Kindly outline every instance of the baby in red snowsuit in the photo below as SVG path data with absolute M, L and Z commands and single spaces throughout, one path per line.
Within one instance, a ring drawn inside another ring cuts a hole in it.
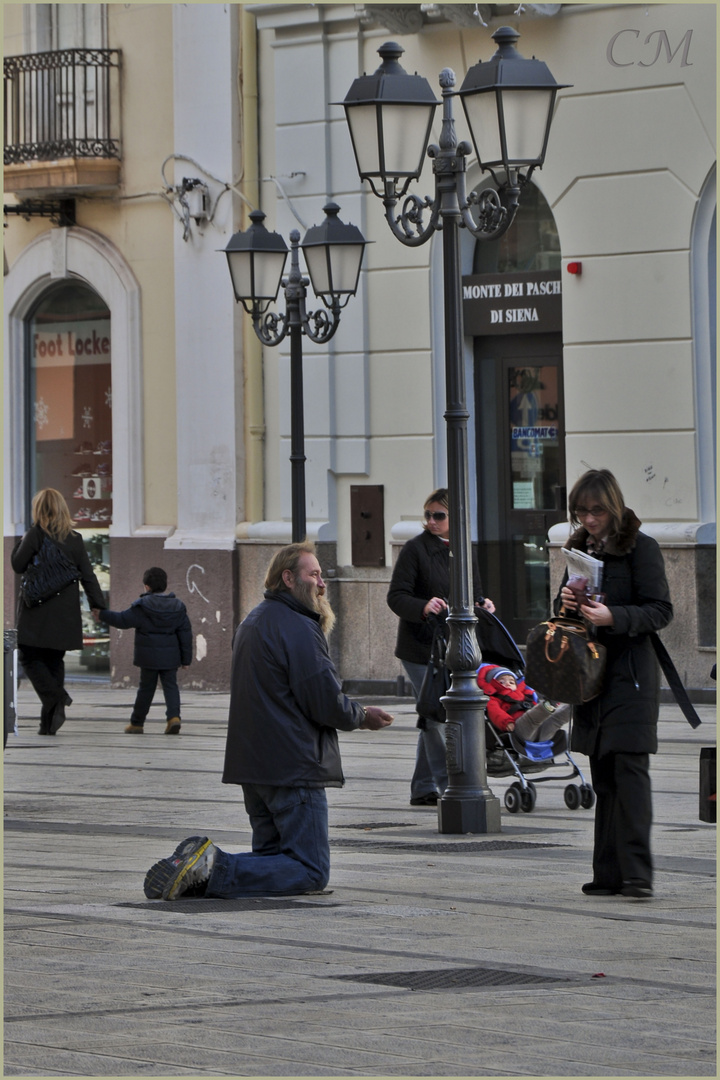
M 512 731 L 525 742 L 551 740 L 555 732 L 570 720 L 570 706 L 548 701 L 540 702 L 537 693 L 527 685 L 522 677 L 503 667 L 488 663 L 480 666 L 477 675 L 477 681 L 480 688 L 488 697 L 487 708 L 488 717 L 495 728 L 502 732 Z

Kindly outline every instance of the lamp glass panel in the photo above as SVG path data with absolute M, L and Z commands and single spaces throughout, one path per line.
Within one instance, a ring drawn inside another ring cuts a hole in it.
M 502 163 L 503 159 L 495 92 L 489 91 L 482 93 L 463 95 L 462 102 L 478 156 L 482 164 Z
M 234 292 L 237 298 L 250 299 L 253 293 L 252 280 L 252 269 L 251 254 L 247 252 L 227 252 L 228 261 Z
M 509 162 L 537 161 L 541 159 L 549 113 L 553 98 L 553 90 L 502 90 L 507 145 Z
M 351 134 L 358 170 L 361 176 L 367 175 L 380 176 L 377 116 L 376 106 L 371 104 L 349 107 L 345 110 Z
M 334 244 L 303 249 L 305 258 L 315 295 L 342 294 L 355 294 L 364 247 L 362 244 Z
M 283 271 L 287 255 L 287 251 L 255 253 L 255 299 L 273 299 L 277 297 L 279 290 Z
M 332 265 L 333 289 L 334 293 L 354 294 L 356 290 L 359 272 L 364 249 L 364 244 L 334 244 L 330 250 L 330 254 Z
M 331 293 L 332 289 L 331 273 L 327 255 L 327 245 L 322 245 L 302 249 L 314 292 L 317 296 Z
M 434 105 L 394 105 L 384 104 L 382 108 L 382 123 L 384 158 L 384 176 L 391 177 L 419 176 L 421 171 L 429 134 L 430 122 L 434 112 Z

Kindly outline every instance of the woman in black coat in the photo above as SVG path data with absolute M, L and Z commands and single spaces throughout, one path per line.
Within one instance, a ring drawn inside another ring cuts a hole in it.
M 20 598 L 17 631 L 19 655 L 24 671 L 42 702 L 39 735 L 55 735 L 65 720 L 65 707 L 71 700 L 64 687 L 64 655 L 66 651 L 80 649 L 83 643 L 82 623 L 78 582 L 73 582 L 59 593 L 36 607 L 28 608 Z M 48 488 L 36 493 L 32 505 L 32 526 L 18 542 L 11 555 L 11 563 L 15 573 L 22 574 L 42 547 L 44 536 L 48 536 L 78 568 L 82 585 L 92 607 L 104 609 L 106 605 L 101 588 L 93 571 L 81 535 L 72 529 L 73 524 L 64 496 L 54 489 Z
M 433 635 L 433 615 L 444 619 L 450 590 L 448 492 L 446 488 L 440 488 L 429 495 L 424 505 L 425 530 L 404 545 L 395 564 L 387 597 L 387 604 L 400 619 L 395 654 L 402 662 L 417 698 L 430 657 Z M 444 724 L 420 717 L 415 769 L 411 784 L 411 805 L 434 805 L 448 784 L 445 755 Z M 494 604 L 482 595 L 479 571 L 473 555 L 473 593 L 476 606 L 494 612 Z
M 621 895 L 651 898 L 653 871 L 650 843 L 652 812 L 649 755 L 657 751 L 657 724 L 659 709 L 659 669 L 650 636 L 670 623 L 673 614 L 661 551 L 656 541 L 640 531 L 641 522 L 625 504 L 617 481 L 608 470 L 589 470 L 577 481 L 568 498 L 570 520 L 575 529 L 565 547 L 579 549 L 604 562 L 601 590 L 605 595 L 605 603 L 588 602 L 580 607 L 580 614 L 597 629 L 597 639 L 607 649 L 607 666 L 601 695 L 589 702 L 575 707 L 571 748 L 589 756 L 593 784 L 597 798 L 592 880 L 581 888 L 586 895 Z M 554 607 L 575 614 L 578 606 L 568 586 L 566 573 Z

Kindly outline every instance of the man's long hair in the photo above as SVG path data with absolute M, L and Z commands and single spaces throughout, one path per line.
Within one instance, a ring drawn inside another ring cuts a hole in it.
M 311 586 L 307 586 L 297 578 L 300 560 L 303 554 L 317 555 L 315 546 L 312 542 L 307 541 L 289 545 L 281 549 L 272 559 L 265 578 L 265 590 L 273 593 L 290 592 L 310 610 L 314 610 L 320 617 L 320 627 L 328 638 L 335 624 L 335 615 L 329 602 L 323 594 L 314 594 Z M 289 590 L 282 576 L 285 571 L 290 571 L 296 579 L 294 590 Z
M 298 567 L 301 556 L 306 553 L 316 555 L 315 545 L 310 541 L 290 544 L 283 548 L 275 554 L 267 570 L 265 581 L 265 590 L 272 592 L 289 591 L 283 580 L 282 576 L 285 571 L 289 571 L 295 576 L 297 575 Z

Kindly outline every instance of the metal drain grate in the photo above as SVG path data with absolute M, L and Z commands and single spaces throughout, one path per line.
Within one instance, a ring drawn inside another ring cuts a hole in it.
M 383 854 L 391 854 L 402 853 L 410 855 L 417 854 L 445 854 L 494 852 L 527 849 L 544 849 L 570 846 L 561 844 L 523 841 L 451 842 L 430 842 L 424 843 L 369 840 L 357 838 L 330 838 L 331 847 L 359 848 L 368 852 Z
M 488 968 L 471 967 L 440 970 L 429 970 L 328 976 L 342 981 L 388 985 L 413 990 L 427 991 L 475 988 L 520 987 L 566 984 L 573 981 L 569 976 L 550 976 Z
M 167 914 L 173 913 L 191 913 L 195 915 L 209 914 L 210 913 L 284 911 L 303 909 L 325 909 L 331 907 L 341 907 L 339 903 L 324 903 L 279 897 L 277 898 L 193 899 L 180 899 L 170 902 L 158 900 L 142 902 L 122 902 L 113 906 L 125 908 L 162 911 Z

